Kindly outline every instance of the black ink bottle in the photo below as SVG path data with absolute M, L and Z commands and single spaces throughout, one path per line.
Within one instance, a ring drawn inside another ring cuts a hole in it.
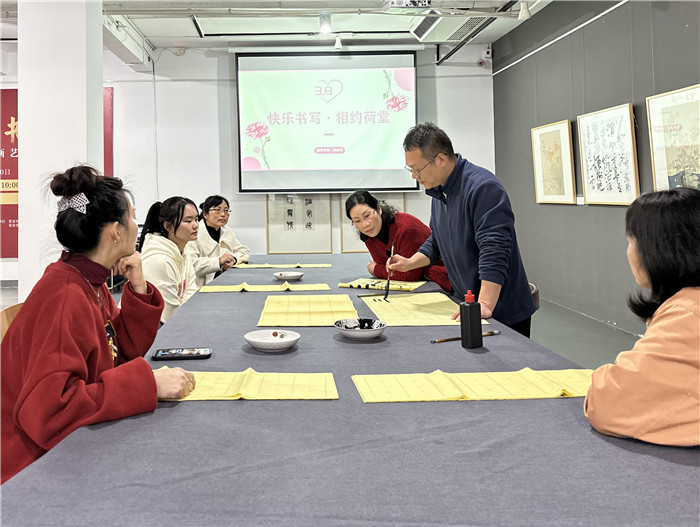
M 460 304 L 461 341 L 462 346 L 469 349 L 481 347 L 483 346 L 481 327 L 481 311 L 480 304 L 476 300 L 471 290 L 468 291 L 465 295 L 465 301 Z

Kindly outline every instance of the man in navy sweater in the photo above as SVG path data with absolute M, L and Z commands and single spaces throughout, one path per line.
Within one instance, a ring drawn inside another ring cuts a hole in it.
M 482 318 L 494 318 L 529 338 L 531 317 L 535 308 L 518 247 L 514 224 L 514 217 L 508 196 L 501 182 L 489 171 L 473 164 L 454 152 L 451 141 L 445 132 L 432 123 L 424 123 L 411 128 L 404 141 L 406 168 L 432 198 L 430 226 L 433 233 L 410 259 L 396 255 L 387 266 L 391 270 L 404 271 L 429 265 L 443 259 L 455 296 L 462 301 L 467 290 L 472 290 L 480 305 Z

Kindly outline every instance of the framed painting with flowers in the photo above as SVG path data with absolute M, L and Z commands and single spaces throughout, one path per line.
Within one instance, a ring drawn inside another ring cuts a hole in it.
M 700 84 L 648 97 L 646 101 L 655 191 L 678 187 L 700 188 Z
M 576 190 L 574 174 L 571 129 L 570 122 L 566 120 L 531 129 L 532 146 L 536 201 L 538 203 L 549 203 L 576 204 Z

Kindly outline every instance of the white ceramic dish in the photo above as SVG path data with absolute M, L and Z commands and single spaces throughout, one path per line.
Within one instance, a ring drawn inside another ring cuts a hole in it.
M 344 319 L 336 321 L 334 324 L 340 334 L 347 338 L 355 340 L 370 340 L 379 337 L 383 332 L 386 327 L 386 323 L 375 319 L 361 318 L 359 319 Z
M 277 279 L 281 281 L 294 281 L 299 280 L 303 277 L 304 273 L 302 272 L 295 272 L 289 271 L 291 272 L 276 272 L 272 274 Z
M 256 349 L 263 352 L 278 352 L 286 350 L 295 345 L 300 338 L 300 334 L 296 332 L 282 329 L 266 329 L 249 332 L 243 336 L 249 344 Z

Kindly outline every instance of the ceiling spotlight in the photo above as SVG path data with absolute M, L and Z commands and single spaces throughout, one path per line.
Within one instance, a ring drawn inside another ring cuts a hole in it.
M 338 34 L 335 41 L 334 48 L 337 50 L 342 49 L 343 45 L 341 40 L 341 36 L 342 35 Z
M 520 4 L 520 10 L 517 19 L 520 20 L 526 20 L 531 18 L 531 14 L 528 6 L 528 2 L 526 1 L 521 1 Z
M 320 13 L 319 17 L 320 29 L 320 33 L 327 34 L 331 32 L 331 16 L 330 12 L 325 11 Z

